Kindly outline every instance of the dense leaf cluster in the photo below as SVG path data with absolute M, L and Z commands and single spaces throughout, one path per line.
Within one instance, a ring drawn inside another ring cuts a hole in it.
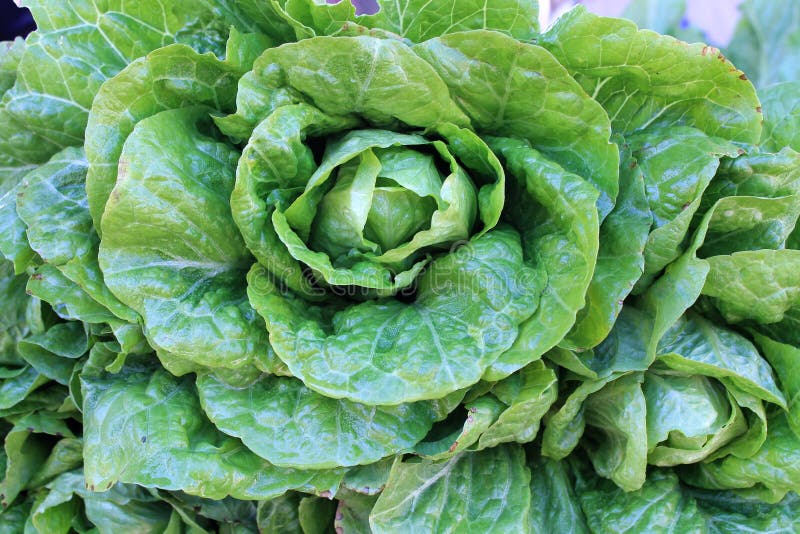
M 357 14 L 354 6 L 305 0 L 35 1 L 28 2 L 40 29 L 0 50 L 0 253 L 0 341 L 1 529 L 10 532 L 434 532 L 681 532 L 796 531 L 800 517 L 800 165 L 795 41 L 799 11 L 789 2 L 748 1 L 731 51 L 736 67 L 715 47 L 688 43 L 576 7 L 544 32 L 538 28 L 535 0 L 383 2 L 377 14 Z M 774 27 L 768 43 L 757 43 L 763 25 Z

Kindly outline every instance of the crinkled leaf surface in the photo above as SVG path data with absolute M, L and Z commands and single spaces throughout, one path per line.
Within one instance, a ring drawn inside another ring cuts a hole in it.
M 504 445 L 478 452 L 465 452 L 443 462 L 419 461 L 397 461 L 392 469 L 387 486 L 381 494 L 370 515 L 370 526 L 374 532 L 419 531 L 423 532 L 492 531 L 525 532 L 530 501 L 530 473 L 526 465 L 524 453 L 518 445 Z M 476 480 L 501 479 L 505 484 L 475 484 Z
M 518 233 L 503 227 L 492 231 L 434 262 L 420 279 L 415 301 L 409 304 L 396 299 L 384 299 L 355 305 L 333 315 L 291 295 L 277 291 L 262 266 L 254 266 L 248 276 L 248 294 L 253 305 L 265 319 L 274 351 L 308 387 L 325 395 L 370 404 L 393 404 L 440 397 L 477 382 L 486 369 L 516 338 L 520 324 L 536 310 L 540 278 L 523 264 L 523 253 Z
M 345 400 L 331 399 L 306 388 L 299 380 L 290 377 L 264 376 L 245 388 L 237 388 L 229 386 L 210 375 L 198 377 L 197 385 L 203 407 L 209 417 L 220 430 L 240 438 L 249 449 L 276 465 L 291 467 L 319 469 L 371 463 L 411 447 L 424 437 L 434 420 L 434 413 L 429 403 L 424 402 L 384 407 L 369 406 Z
M 610 125 L 600 106 L 589 97 L 550 53 L 539 46 L 523 43 L 497 33 L 476 31 L 440 37 L 415 46 L 414 50 L 431 64 L 447 85 L 453 97 L 471 120 L 474 128 L 479 132 L 492 135 L 525 138 L 534 147 L 566 169 L 583 177 L 600 190 L 598 208 L 603 219 L 610 211 L 618 192 L 618 150 L 610 141 Z
M 247 301 L 244 289 L 245 275 L 252 261 L 232 220 L 228 200 L 238 153 L 227 145 L 200 133 L 198 123 L 206 113 L 203 108 L 185 108 L 162 112 L 140 122 L 126 143 L 121 159 L 122 170 L 103 217 L 104 236 L 101 243 L 99 260 L 107 285 L 120 300 L 142 315 L 145 333 L 167 367 L 180 374 L 205 366 L 239 368 L 259 360 L 269 368 L 271 361 L 263 324 Z
M 236 439 L 220 433 L 204 415 L 190 377 L 175 378 L 164 370 L 138 366 L 128 366 L 121 374 L 82 378 L 86 479 L 90 489 L 106 490 L 118 481 L 154 488 L 177 490 L 213 499 L 219 499 L 228 495 L 242 499 L 265 499 L 275 497 L 290 489 L 333 493 L 341 481 L 342 473 L 337 471 L 305 471 L 275 467 L 248 450 Z
M 631 21 L 595 16 L 580 5 L 563 16 L 537 40 L 551 52 L 576 78 L 586 92 L 602 105 L 610 116 L 613 132 L 625 134 L 654 125 L 668 125 L 681 124 L 695 127 L 709 135 L 742 142 L 757 143 L 761 133 L 760 105 L 753 85 L 714 48 L 698 43 L 690 44 L 647 30 L 638 30 Z

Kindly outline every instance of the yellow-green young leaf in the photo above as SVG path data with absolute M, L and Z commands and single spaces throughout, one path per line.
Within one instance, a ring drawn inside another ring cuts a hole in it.
M 245 274 L 253 261 L 231 218 L 229 200 L 238 153 L 233 148 L 200 132 L 206 113 L 205 108 L 183 108 L 159 113 L 140 122 L 127 141 L 120 162 L 121 174 L 105 209 L 99 261 L 106 283 L 114 295 L 142 316 L 145 334 L 164 364 L 178 375 L 208 366 L 242 370 L 257 365 L 264 369 L 272 369 L 272 357 L 263 323 L 247 302 L 245 291 Z
M 399 2 L 383 1 L 377 3 L 378 11 L 372 14 L 364 14 L 363 7 L 360 11 L 350 2 L 339 2 L 333 5 L 310 0 L 288 0 L 285 4 L 285 12 L 289 22 L 294 28 L 298 39 L 319 35 L 328 35 L 340 32 L 349 23 L 386 31 L 414 42 L 418 42 L 441 35 L 465 30 L 488 29 L 504 32 L 520 40 L 531 39 L 538 31 L 538 2 L 530 0 L 501 0 L 488 3 L 476 0 L 452 0 L 431 2 L 424 0 L 404 0 Z

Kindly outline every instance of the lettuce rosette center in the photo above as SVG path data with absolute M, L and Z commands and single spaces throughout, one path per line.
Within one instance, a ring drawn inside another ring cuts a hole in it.
M 418 135 L 397 133 L 384 130 L 353 130 L 327 143 L 321 164 L 311 176 L 302 192 L 282 209 L 277 208 L 271 219 L 277 234 L 294 259 L 304 263 L 309 268 L 317 289 L 330 285 L 361 288 L 370 293 L 389 294 L 410 286 L 434 250 L 445 250 L 472 237 L 478 210 L 477 187 L 443 142 Z M 291 192 L 286 191 L 284 196 L 291 198 Z

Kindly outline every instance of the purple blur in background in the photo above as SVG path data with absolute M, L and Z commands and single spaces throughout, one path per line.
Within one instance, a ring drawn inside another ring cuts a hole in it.
M 11 0 L 0 0 L 0 41 L 11 40 L 18 36 L 24 37 L 36 28 L 30 12 L 27 8 L 20 8 Z

